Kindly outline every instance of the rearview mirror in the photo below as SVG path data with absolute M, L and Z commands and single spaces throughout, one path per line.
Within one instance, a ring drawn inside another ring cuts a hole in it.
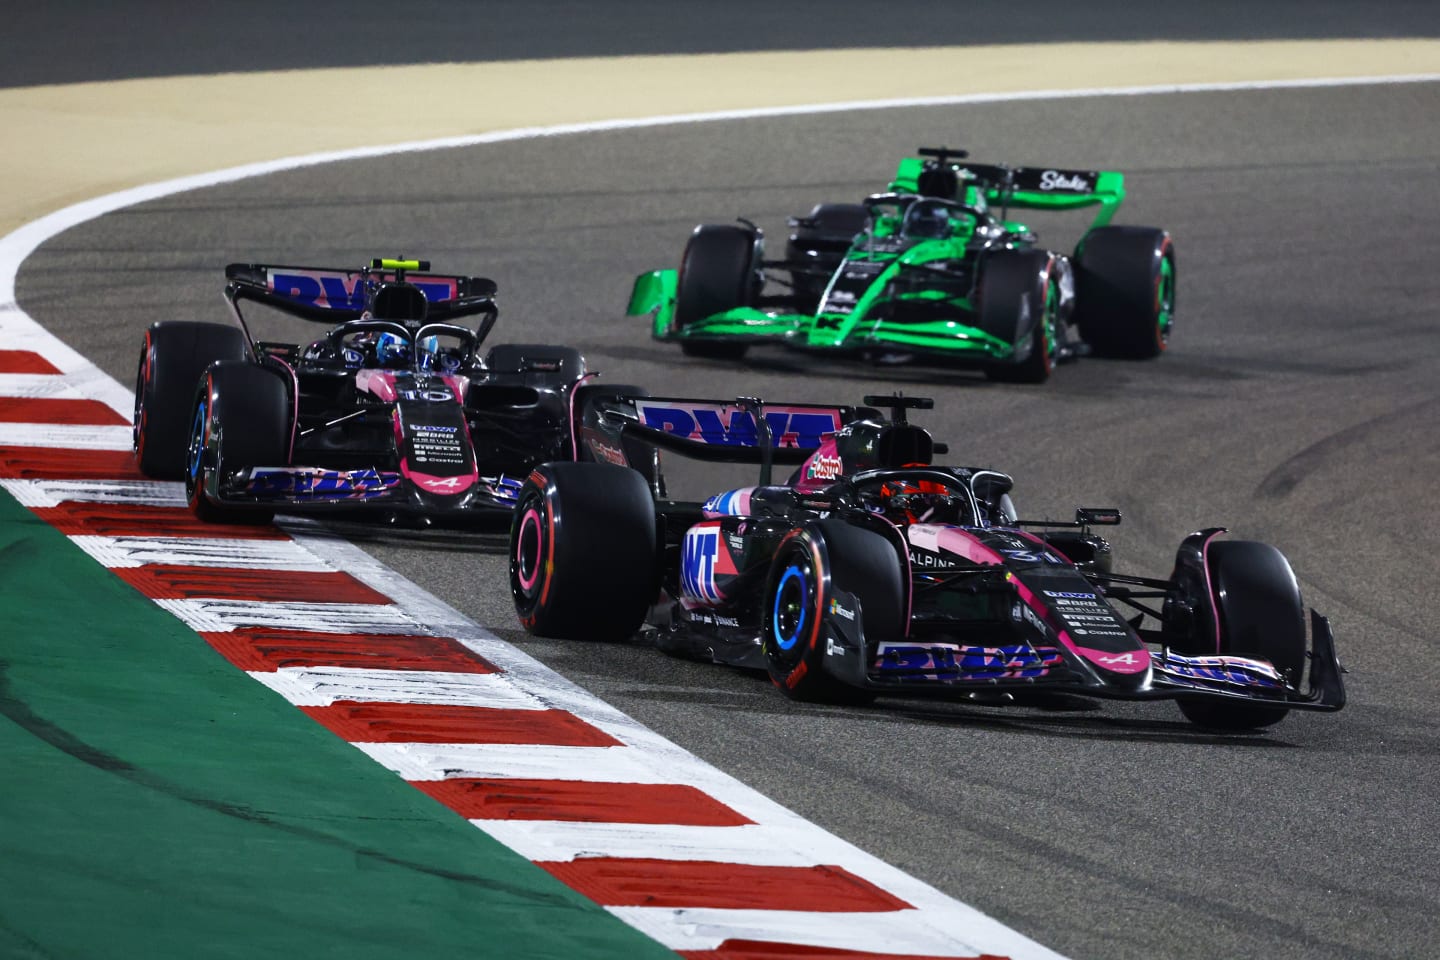
M 1081 507 L 1076 510 L 1076 522 L 1083 525 L 1117 525 L 1121 523 L 1122 517 L 1119 508 L 1091 508 Z

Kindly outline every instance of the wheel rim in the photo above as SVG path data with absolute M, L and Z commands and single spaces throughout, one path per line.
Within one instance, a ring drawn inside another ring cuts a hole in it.
M 187 455 L 185 481 L 188 501 L 194 502 L 199 495 L 202 482 L 202 467 L 205 447 L 206 429 L 209 413 L 208 399 L 202 399 L 197 406 L 190 434 L 190 440 Z
M 1172 259 L 1167 255 L 1162 257 L 1159 277 L 1156 288 L 1156 299 L 1155 303 L 1157 344 L 1162 351 L 1168 342 L 1173 315 L 1174 291 L 1174 268 Z
M 146 384 L 149 378 L 150 363 L 149 335 L 147 331 L 138 367 L 132 423 L 132 446 L 138 456 L 143 455 L 144 424 L 145 416 L 144 398 Z
M 777 663 L 789 667 L 799 660 L 803 647 L 801 641 L 809 621 L 810 580 L 808 564 L 792 561 L 785 568 L 777 582 L 773 599 L 770 625 L 775 649 L 773 656 Z
M 514 575 L 518 593 L 528 599 L 535 595 L 544 559 L 543 536 L 543 519 L 538 504 L 532 501 L 527 504 L 519 522 L 513 564 Z
M 1058 285 L 1047 281 L 1045 310 L 1043 320 L 1044 339 L 1041 345 L 1044 359 L 1043 364 L 1044 369 L 1047 374 L 1052 371 L 1054 354 L 1056 342 L 1056 319 L 1058 315 Z

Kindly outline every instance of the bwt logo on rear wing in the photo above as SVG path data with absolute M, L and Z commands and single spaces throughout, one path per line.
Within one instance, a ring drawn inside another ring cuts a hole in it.
M 759 447 L 760 433 L 754 413 L 745 407 L 734 404 L 677 400 L 636 399 L 635 409 L 643 426 L 698 444 L 729 447 Z M 850 419 L 849 408 L 767 404 L 760 408 L 775 447 L 811 450 L 818 447 L 824 437 L 837 431 Z
M 267 290 L 304 306 L 361 312 L 367 306 L 363 274 L 355 271 L 297 268 L 267 268 L 265 272 Z M 410 273 L 404 278 L 423 292 L 427 300 L 432 303 L 456 299 L 461 278 Z M 372 273 L 369 278 L 383 282 L 394 281 L 394 273 Z

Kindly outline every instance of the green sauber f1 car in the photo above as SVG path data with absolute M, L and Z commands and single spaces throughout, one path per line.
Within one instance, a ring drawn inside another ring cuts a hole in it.
M 888 363 L 916 361 L 979 367 L 992 379 L 1034 383 L 1046 381 L 1055 363 L 1088 354 L 1145 359 L 1165 351 L 1174 320 L 1176 275 L 1174 247 L 1166 230 L 1109 224 L 1124 195 L 1122 173 L 967 163 L 964 150 L 925 148 L 902 160 L 887 192 L 870 196 L 862 203 L 820 203 L 808 216 L 793 218 L 784 260 L 765 260 L 763 232 L 749 221 L 696 227 L 677 270 L 656 270 L 637 277 L 627 313 L 652 316 L 654 339 L 679 342 L 686 355 L 738 360 L 752 343 L 777 342 L 798 349 Z M 1026 226 L 1009 219 L 1011 209 L 1063 211 L 1093 206 L 1100 211 L 1072 255 L 1045 250 Z

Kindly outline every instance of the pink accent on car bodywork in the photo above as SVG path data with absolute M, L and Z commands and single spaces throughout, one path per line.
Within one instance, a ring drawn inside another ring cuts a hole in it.
M 299 384 L 298 375 L 291 364 L 277 356 L 270 357 L 284 367 L 290 376 L 293 390 L 291 437 L 287 457 L 286 465 L 293 464 L 294 460 L 294 449 L 298 431 Z
M 835 437 L 831 435 L 824 438 L 819 446 L 802 465 L 799 470 L 795 488 L 802 492 L 814 492 L 826 488 L 838 478 L 838 473 L 834 476 L 812 476 L 812 474 L 825 473 L 817 467 L 823 461 L 840 461 Z
M 912 545 L 937 552 L 945 551 L 979 564 L 988 565 L 1003 565 L 1006 559 L 999 553 L 986 545 L 973 535 L 957 527 L 939 524 L 912 524 L 906 528 L 906 537 Z
M 568 400 L 569 420 L 571 429 L 572 447 L 572 460 L 579 461 L 578 445 L 579 441 L 574 405 L 576 390 L 588 381 L 599 376 L 599 372 L 587 374 L 578 379 L 571 387 Z
M 1057 625 L 1049 610 L 1024 583 L 1011 576 L 1010 581 L 1015 588 L 1020 599 L 1054 629 L 1060 642 L 1071 652 L 1099 668 L 1113 673 L 1134 674 L 1148 670 L 1151 665 L 1150 653 L 1142 644 L 1129 651 L 1103 651 L 1078 645 L 1066 630 Z
M 402 460 L 401 471 L 409 480 L 428 492 L 443 495 L 457 495 L 464 492 L 477 482 L 477 474 L 442 477 L 423 473 L 411 470 L 406 462 Z
M 385 402 L 393 402 L 397 400 L 397 393 L 395 385 L 395 377 L 394 372 L 374 369 L 361 369 L 356 372 L 355 377 L 356 389 L 373 395 Z
M 1222 527 L 1204 541 L 1201 552 L 1207 592 L 1212 604 L 1212 609 L 1215 631 L 1215 651 L 1218 656 L 1222 651 L 1222 643 L 1219 600 L 1211 577 L 1208 559 L 1208 553 L 1211 543 L 1224 531 Z

